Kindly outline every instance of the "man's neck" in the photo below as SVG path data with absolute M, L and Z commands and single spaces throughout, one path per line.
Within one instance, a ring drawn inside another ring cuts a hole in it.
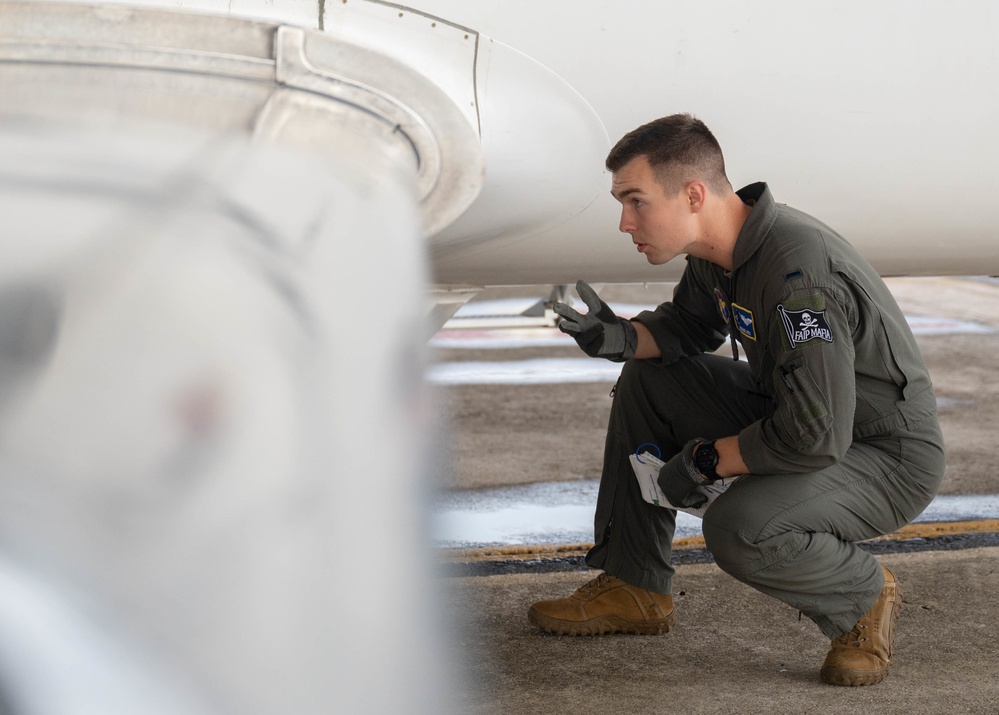
M 736 243 L 742 228 L 752 211 L 752 207 L 746 204 L 734 192 L 720 199 L 709 216 L 705 216 L 707 220 L 704 240 L 697 256 L 712 262 L 728 271 L 734 268 L 734 252 Z

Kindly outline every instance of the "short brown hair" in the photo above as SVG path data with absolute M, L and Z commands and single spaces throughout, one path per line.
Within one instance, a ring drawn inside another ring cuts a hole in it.
M 605 164 L 609 171 L 616 172 L 632 160 L 640 156 L 646 156 L 658 182 L 668 193 L 678 192 L 688 181 L 701 180 L 714 192 L 724 194 L 731 192 L 732 188 L 727 176 L 721 147 L 711 132 L 701 120 L 689 114 L 674 114 L 650 122 L 630 132 L 620 139 L 610 152 Z

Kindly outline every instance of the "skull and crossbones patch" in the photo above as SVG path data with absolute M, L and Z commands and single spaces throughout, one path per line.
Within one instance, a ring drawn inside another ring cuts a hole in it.
M 778 305 L 777 310 L 782 320 L 791 349 L 804 346 L 815 341 L 831 343 L 834 341 L 834 336 L 826 319 L 824 310 L 807 309 L 795 310 L 788 310 L 782 305 Z

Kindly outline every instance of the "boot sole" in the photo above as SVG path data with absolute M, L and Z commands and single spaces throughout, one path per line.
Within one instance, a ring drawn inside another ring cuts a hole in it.
M 830 668 L 823 668 L 820 672 L 820 676 L 823 682 L 833 685 L 853 687 L 875 685 L 883 681 L 890 674 L 890 664 L 877 671 L 859 671 Z
M 532 607 L 528 612 L 528 619 L 530 623 L 543 631 L 557 635 L 580 636 L 588 636 L 618 634 L 649 635 L 662 635 L 669 632 L 676 623 L 675 613 L 672 613 L 663 620 L 634 622 L 613 615 L 603 616 L 585 621 L 568 621 L 552 618 L 537 611 Z

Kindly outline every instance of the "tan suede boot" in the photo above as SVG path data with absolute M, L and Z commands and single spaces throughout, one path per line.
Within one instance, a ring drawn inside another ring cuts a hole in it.
M 858 622 L 853 630 L 833 640 L 820 674 L 821 680 L 830 684 L 848 686 L 872 685 L 881 682 L 889 673 L 895 626 L 901 606 L 902 599 L 900 587 L 893 575 L 886 567 L 882 566 L 885 577 L 885 584 L 875 604 Z
M 609 574 L 601 574 L 566 598 L 539 601 L 530 607 L 527 617 L 530 623 L 547 632 L 562 635 L 599 635 L 621 633 L 644 635 L 659 635 L 667 632 L 676 624 L 672 596 L 655 593 L 630 585 Z

